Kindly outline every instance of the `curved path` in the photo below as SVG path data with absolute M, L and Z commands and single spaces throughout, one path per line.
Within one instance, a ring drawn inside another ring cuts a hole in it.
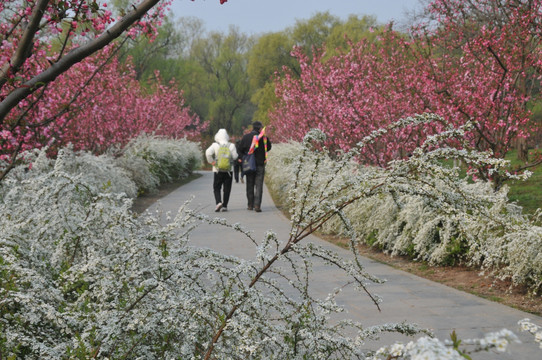
M 506 328 L 516 333 L 523 343 L 510 346 L 510 353 L 497 355 L 490 353 L 474 354 L 473 359 L 542 359 L 542 351 L 534 341 L 533 336 L 519 331 L 517 322 L 524 318 L 529 318 L 538 325 L 542 325 L 542 318 L 442 285 L 393 268 L 369 259 L 363 258 L 367 272 L 382 279 L 387 279 L 387 283 L 370 286 L 370 291 L 383 297 L 380 313 L 367 296 L 356 291 L 351 287 L 343 288 L 336 301 L 348 310 L 347 316 L 367 326 L 406 321 L 417 324 L 422 327 L 432 329 L 439 339 L 447 339 L 454 328 L 461 339 L 481 337 L 486 333 L 500 330 Z M 193 198 L 189 207 L 214 217 L 226 218 L 230 223 L 239 223 L 253 231 L 255 240 L 262 239 L 267 230 L 272 230 L 278 234 L 279 238 L 286 239 L 289 231 L 289 222 L 274 205 L 266 188 L 264 192 L 261 214 L 246 210 L 245 186 L 241 183 L 233 183 L 231 197 L 227 212 L 215 213 L 212 186 L 213 174 L 203 170 L 200 178 L 180 187 L 152 205 L 149 210 L 159 209 L 175 213 L 184 202 Z M 213 225 L 201 225 L 192 235 L 193 245 L 211 248 L 220 252 L 234 255 L 244 258 L 253 258 L 255 253 L 254 246 L 247 240 L 231 230 Z M 344 285 L 345 277 L 338 271 L 316 264 L 314 270 L 313 291 L 323 296 Z M 396 340 L 407 342 L 411 338 L 404 338 L 397 334 L 384 335 L 379 343 L 367 343 L 371 349 L 376 349 L 381 344 L 388 344 Z M 348 251 L 312 236 L 307 240 L 333 249 L 344 257 L 352 256 Z

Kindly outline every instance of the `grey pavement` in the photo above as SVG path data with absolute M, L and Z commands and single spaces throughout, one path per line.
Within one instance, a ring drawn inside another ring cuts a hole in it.
M 347 309 L 346 316 L 367 326 L 407 321 L 432 330 L 439 339 L 449 339 L 450 334 L 454 329 L 461 339 L 478 338 L 487 333 L 507 328 L 517 334 L 523 344 L 513 344 L 507 354 L 485 353 L 474 354 L 473 359 L 542 359 L 542 351 L 534 341 L 533 336 L 519 331 L 517 324 L 520 319 L 529 318 L 538 325 L 542 325 L 542 318 L 442 285 L 390 267 L 367 258 L 361 258 L 368 274 L 387 280 L 384 284 L 371 284 L 369 290 L 383 299 L 380 312 L 368 297 L 351 287 L 343 287 L 336 301 Z M 246 210 L 245 184 L 233 182 L 228 212 L 214 213 L 215 204 L 212 189 L 213 176 L 211 172 L 201 171 L 203 176 L 177 189 L 151 206 L 150 211 L 158 209 L 175 214 L 184 202 L 191 199 L 190 208 L 213 217 L 225 218 L 230 224 L 239 223 L 251 230 L 255 239 L 262 239 L 268 230 L 272 230 L 285 241 L 289 233 L 290 224 L 287 218 L 275 207 L 267 190 L 265 188 L 261 213 Z M 253 258 L 256 252 L 253 244 L 234 231 L 220 226 L 206 224 L 198 227 L 191 236 L 192 242 L 195 246 L 207 247 L 220 252 L 244 258 Z M 317 295 L 324 296 L 345 285 L 346 277 L 340 271 L 318 263 L 314 267 L 312 289 Z M 395 341 L 407 342 L 413 339 L 397 334 L 386 334 L 380 341 L 368 342 L 368 348 L 376 349 L 382 344 L 390 344 Z M 305 240 L 332 249 L 343 257 L 352 257 L 351 253 L 347 250 L 331 244 L 315 236 L 311 236 Z

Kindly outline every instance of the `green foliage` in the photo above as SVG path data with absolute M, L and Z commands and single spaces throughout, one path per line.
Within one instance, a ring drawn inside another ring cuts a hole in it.
M 291 32 L 292 39 L 295 45 L 302 47 L 305 53 L 311 57 L 313 53 L 313 49 L 317 49 L 322 48 L 332 33 L 334 28 L 342 23 L 341 22 L 340 18 L 332 15 L 328 12 L 319 12 L 307 20 L 298 20 L 292 29 Z
M 198 114 L 201 119 L 209 119 L 209 109 L 212 98 L 208 95 L 212 93 L 212 88 L 213 84 L 211 80 L 210 76 L 197 59 L 187 59 L 183 58 L 176 61 L 175 76 L 178 85 L 183 91 L 183 95 L 187 104 L 189 104 L 191 109 L 194 113 Z
M 272 80 L 275 72 L 282 73 L 282 67 L 286 66 L 287 68 L 299 70 L 299 66 L 294 58 L 290 54 L 294 44 L 293 40 L 284 32 L 264 34 L 257 39 L 249 54 L 249 60 L 247 70 L 250 79 L 250 83 L 253 89 L 260 89 L 264 88 L 266 84 Z
M 171 20 L 165 17 L 163 25 L 158 30 L 157 36 L 152 40 L 145 36 L 141 35 L 133 41 L 122 57 L 125 58 L 131 57 L 136 75 L 136 79 L 140 80 L 142 84 L 146 85 L 150 81 L 155 81 L 155 72 L 159 71 L 165 83 L 167 83 L 175 77 L 175 69 L 177 65 L 172 59 L 179 56 L 180 52 L 181 40 L 180 34 L 175 27 Z
M 346 22 L 337 25 L 332 30 L 326 41 L 326 59 L 338 54 L 339 51 L 345 53 L 350 49 L 349 42 L 350 41 L 355 44 L 364 39 L 373 42 L 381 31 L 375 17 L 369 16 L 364 16 L 360 19 L 357 15 L 350 15 Z
M 209 37 L 195 40 L 189 57 L 200 64 L 204 72 L 204 84 L 207 84 L 208 93 L 206 93 L 208 112 L 204 119 L 210 121 L 209 133 L 214 134 L 221 128 L 225 128 L 229 133 L 233 133 L 234 127 L 240 128 L 242 123 L 246 120 L 245 112 L 249 103 L 251 95 L 247 73 L 248 53 L 252 45 L 252 40 L 232 27 L 228 34 L 211 33 Z
M 458 338 L 457 334 L 454 329 L 450 335 L 450 336 L 452 343 L 453 349 L 457 351 L 459 354 L 461 356 L 468 360 L 472 360 L 472 359 L 467 353 L 462 351 L 460 348 L 461 343 L 462 341 Z
M 442 265 L 448 265 L 452 266 L 454 265 L 458 265 L 463 262 L 465 258 L 468 258 L 468 254 L 469 248 L 468 244 L 465 240 L 458 236 L 452 236 L 450 241 L 448 242 L 446 250 L 447 256 L 442 260 Z
M 377 234 L 377 230 L 372 230 L 365 239 L 364 241 L 367 245 L 371 246 L 375 245 L 378 239 Z
M 264 87 L 257 90 L 252 97 L 251 100 L 253 104 L 256 104 L 257 108 L 253 116 L 253 120 L 262 122 L 262 124 L 267 125 L 269 122 L 268 113 L 274 106 L 278 101 L 277 97 L 275 95 L 275 87 L 273 82 L 267 82 Z
M 534 214 L 537 209 L 541 208 L 542 202 L 542 188 L 540 185 L 542 182 L 542 165 L 537 166 L 529 169 L 532 173 L 530 177 L 524 181 L 520 181 L 514 180 L 509 182 L 509 196 L 510 200 L 516 202 L 523 207 L 526 213 Z M 511 169 L 518 165 L 522 165 L 524 163 L 517 159 L 516 151 L 512 150 L 506 155 L 506 159 L 511 161 Z

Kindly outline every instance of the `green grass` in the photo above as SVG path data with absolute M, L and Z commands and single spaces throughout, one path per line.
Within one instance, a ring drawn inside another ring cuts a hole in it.
M 530 178 L 524 181 L 514 180 L 509 180 L 504 183 L 510 187 L 508 195 L 510 201 L 516 203 L 523 208 L 523 212 L 529 214 L 533 214 L 538 208 L 542 207 L 542 164 L 536 167 L 527 169 L 533 173 Z M 517 154 L 516 150 L 511 150 L 504 159 L 511 161 L 510 171 L 511 170 L 518 166 L 523 165 L 521 161 L 517 159 Z M 447 165 L 452 166 L 452 161 L 446 161 L 443 162 Z M 462 176 L 466 175 L 464 169 L 461 173 Z
M 542 165 L 529 169 L 533 173 L 530 178 L 524 181 L 509 181 L 506 183 L 510 186 L 509 197 L 510 201 L 514 202 L 523 207 L 525 213 L 533 213 L 542 206 Z M 517 165 L 521 165 L 521 161 L 517 160 L 516 151 L 511 151 L 507 154 L 506 159 L 511 161 L 512 168 Z

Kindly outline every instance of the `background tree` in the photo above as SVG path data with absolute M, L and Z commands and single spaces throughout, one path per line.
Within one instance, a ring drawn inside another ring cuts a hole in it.
M 364 39 L 370 42 L 374 42 L 380 32 L 381 25 L 379 25 L 375 17 L 371 16 L 363 16 L 360 18 L 356 15 L 350 15 L 347 20 L 333 27 L 325 42 L 327 57 L 330 57 L 339 53 L 348 51 L 351 43 L 357 43 Z
M 307 20 L 298 20 L 291 30 L 291 36 L 295 45 L 303 49 L 306 54 L 311 57 L 313 53 L 313 49 L 317 49 L 322 48 L 333 31 L 333 29 L 341 24 L 340 18 L 332 15 L 328 12 L 317 12 L 314 16 Z
M 293 47 L 293 41 L 286 32 L 278 32 L 265 34 L 259 37 L 256 41 L 249 54 L 247 73 L 249 77 L 251 86 L 255 91 L 251 99 L 252 103 L 256 105 L 257 109 L 254 115 L 254 119 L 266 124 L 268 123 L 267 114 L 277 101 L 274 91 L 275 88 L 273 80 L 276 72 L 282 72 L 282 68 L 287 68 L 299 74 L 299 65 L 294 57 L 290 54 Z
M 123 54 L 123 58 L 130 57 L 135 71 L 136 79 L 146 81 L 153 78 L 156 70 L 159 70 L 163 78 L 166 83 L 175 77 L 176 68 L 175 64 L 167 60 L 178 58 L 182 50 L 181 35 L 175 26 L 167 16 L 162 25 L 157 29 L 157 33 L 155 37 L 151 38 L 144 36 L 140 36 L 132 40 L 127 49 Z
M 285 71 L 290 71 L 293 76 L 300 77 L 300 66 L 297 59 L 291 54 L 295 45 L 299 47 L 310 59 L 313 55 L 313 49 L 319 49 L 326 44 L 326 53 L 322 58 L 323 62 L 334 54 L 343 51 L 347 51 L 350 43 L 365 39 L 374 40 L 379 30 L 379 26 L 373 17 L 362 16 L 361 20 L 358 16 L 352 15 L 344 22 L 326 12 L 315 14 L 311 19 L 298 21 L 294 26 L 281 32 L 264 34 L 258 38 L 250 53 L 248 69 L 251 85 L 255 91 L 251 102 L 257 106 L 254 118 L 266 124 L 270 122 L 268 115 L 278 100 L 274 93 L 275 87 L 274 81 L 275 75 L 282 76 Z
M 180 40 L 179 49 L 180 53 L 178 57 L 162 58 L 158 64 L 163 64 L 159 68 L 163 81 L 168 82 L 174 79 L 179 88 L 183 91 L 183 96 L 193 112 L 198 115 L 201 119 L 208 119 L 209 109 L 208 95 L 210 91 L 211 84 L 205 70 L 191 54 L 196 43 L 206 36 L 206 32 L 202 20 L 192 17 L 182 17 L 175 25 L 175 30 L 179 35 Z
M 250 91 L 247 74 L 248 52 L 252 45 L 252 40 L 234 27 L 230 27 L 229 33 L 225 35 L 218 33 L 212 33 L 206 38 L 201 38 L 194 42 L 191 54 L 191 59 L 195 60 L 204 71 L 209 88 L 209 92 L 206 96 L 208 103 L 208 114 L 204 119 L 210 121 L 209 130 L 212 135 L 219 129 L 224 128 L 230 132 L 239 133 L 243 125 L 249 123 L 251 116 L 247 119 L 244 115 L 249 109 Z
M 146 84 L 149 79 L 153 79 L 156 71 L 160 72 L 162 83 L 166 84 L 174 79 L 179 84 L 179 88 L 186 92 L 184 81 L 179 83 L 186 78 L 189 78 L 189 74 L 196 69 L 189 62 L 191 49 L 195 41 L 204 37 L 205 31 L 202 20 L 192 17 L 183 17 L 174 23 L 170 17 L 165 17 L 163 23 L 157 30 L 156 36 L 152 38 L 141 36 L 133 40 L 125 46 L 126 49 L 123 54 L 123 58 L 130 56 L 137 72 L 137 78 Z

